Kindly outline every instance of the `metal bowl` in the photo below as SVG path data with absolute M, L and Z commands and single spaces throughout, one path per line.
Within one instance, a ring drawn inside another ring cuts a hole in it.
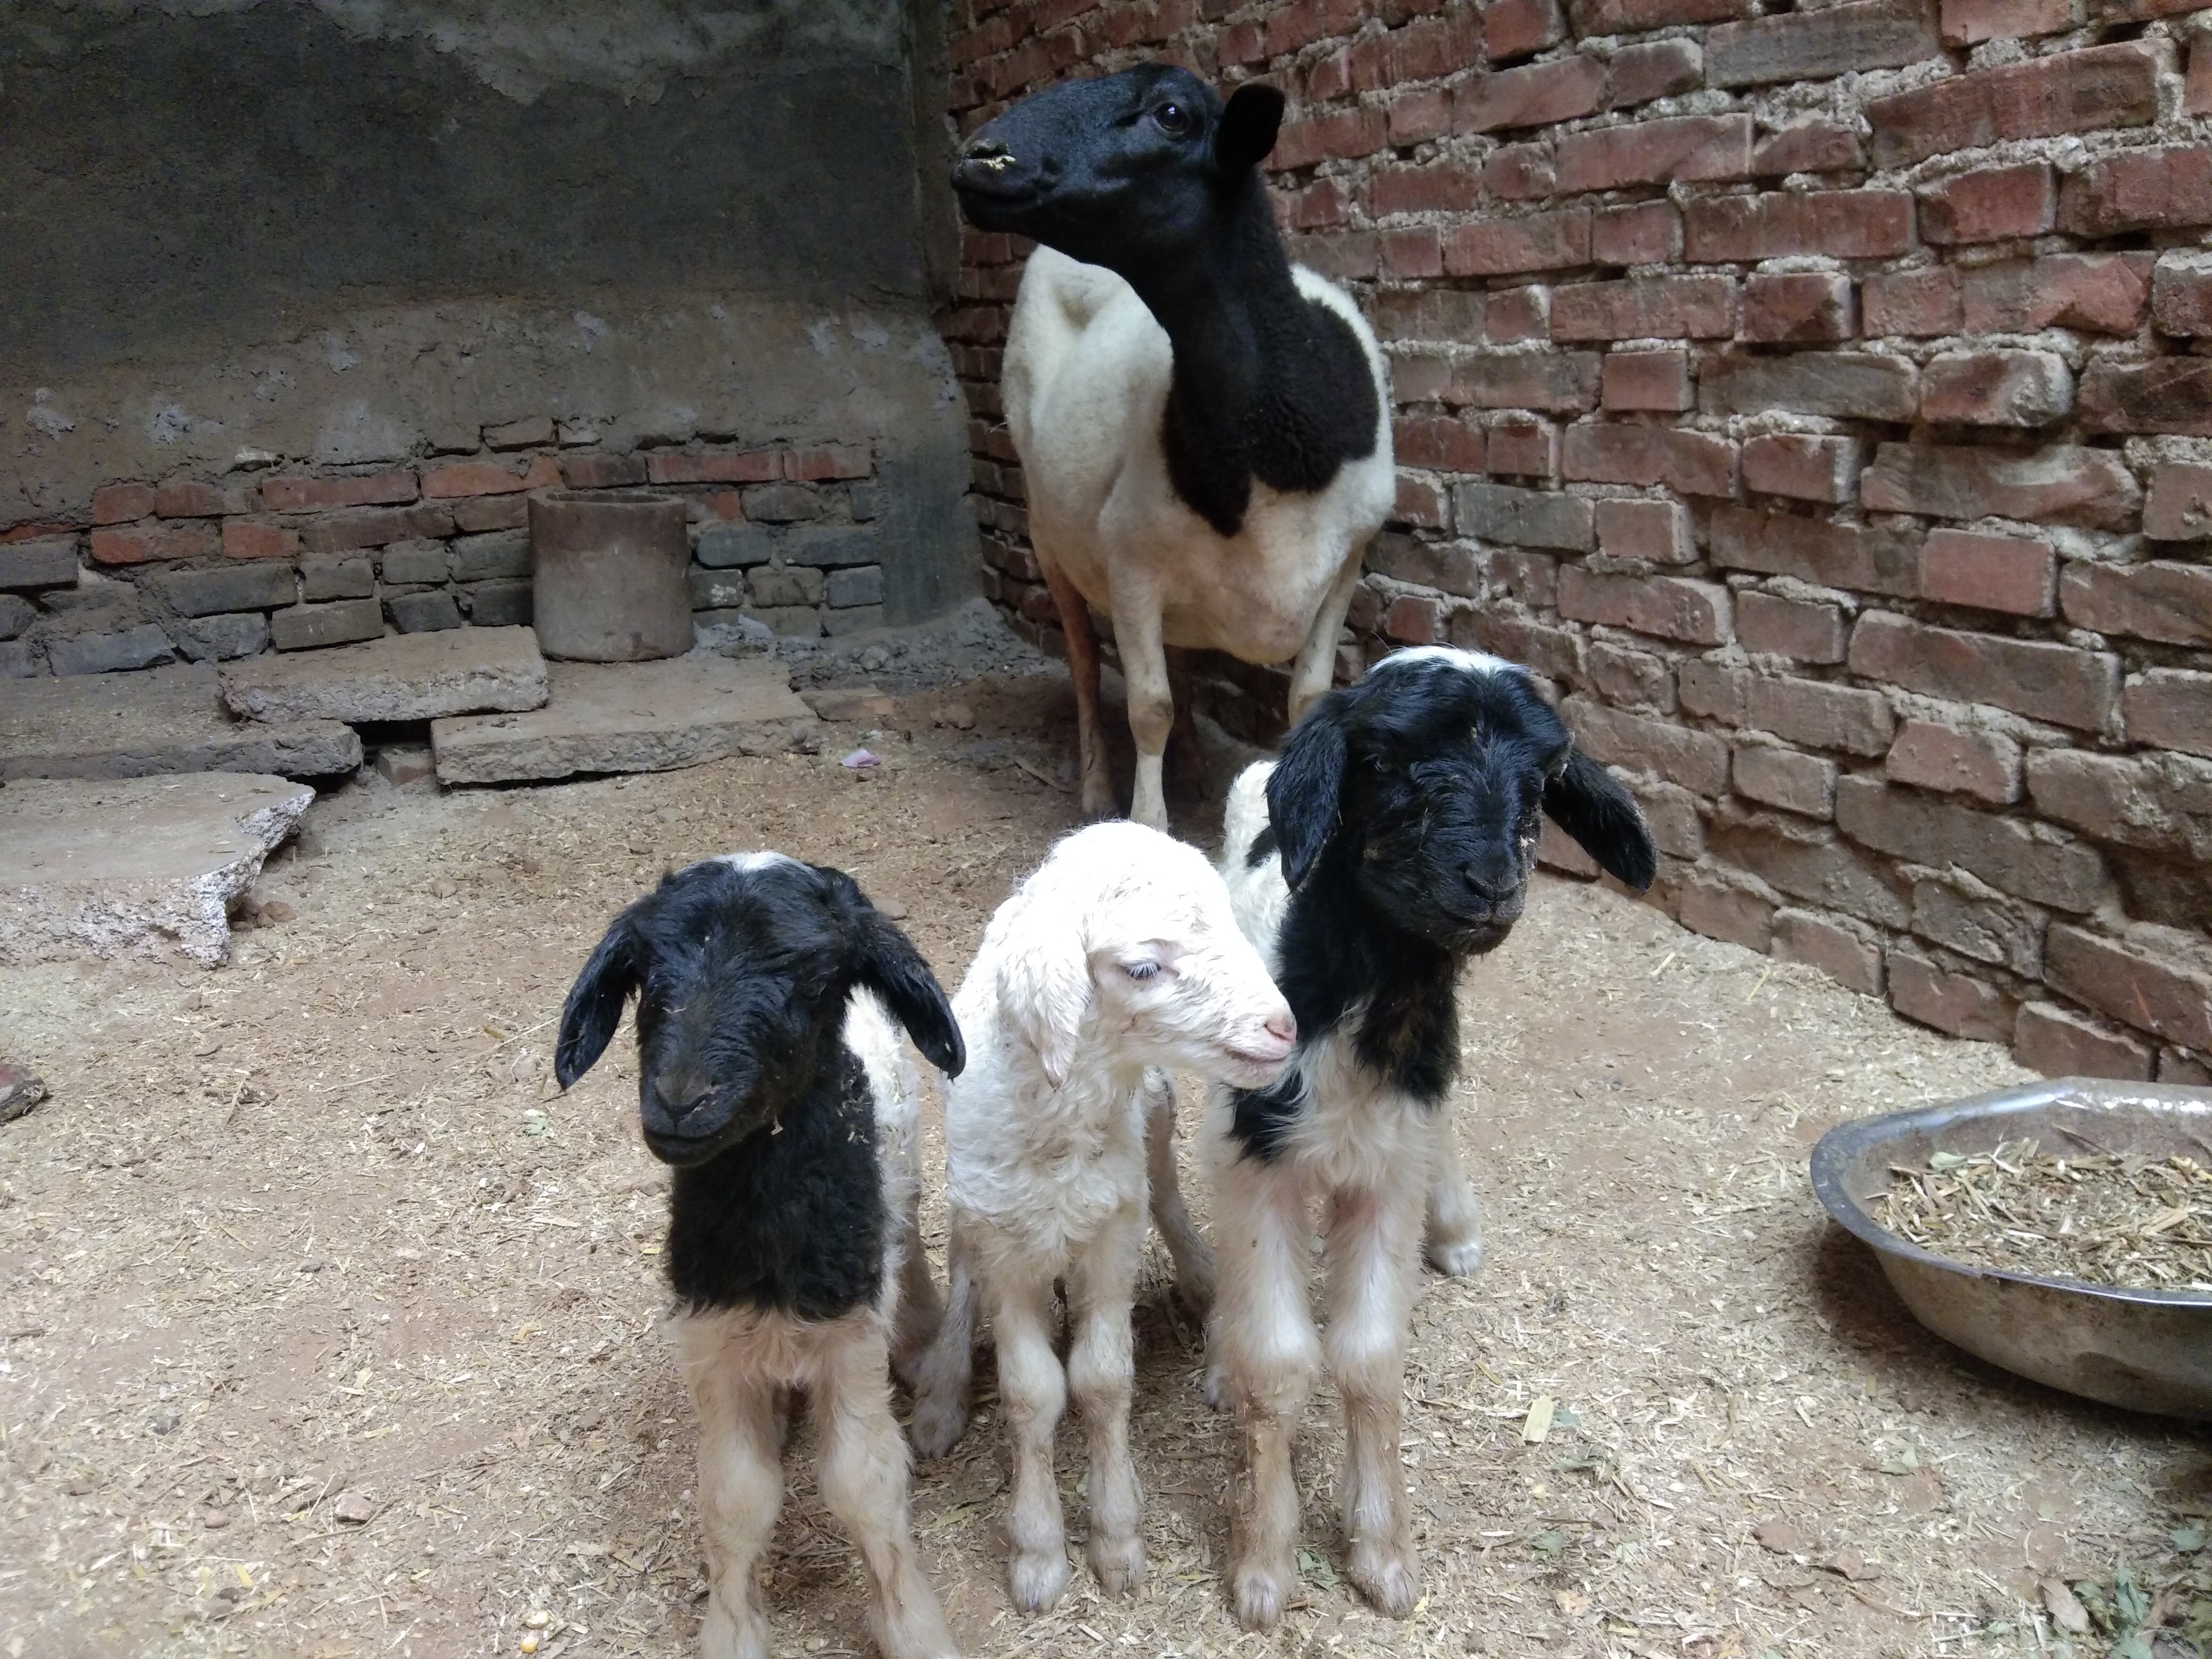
M 1874 1249 L 1889 1282 L 1917 1318 L 1939 1336 L 1987 1360 L 2051 1386 L 2124 1408 L 2212 1419 L 2212 1292 L 2112 1288 L 1972 1266 L 1935 1255 L 1875 1223 L 1864 1205 L 1889 1188 L 1891 1164 L 1923 1169 L 1931 1152 L 1987 1153 L 2000 1141 L 2033 1137 L 2047 1150 L 2067 1142 L 2060 1127 L 2075 1130 L 2098 1150 L 2164 1158 L 2179 1153 L 2212 1164 L 2212 1090 L 2070 1077 L 1839 1126 L 1825 1135 L 1812 1152 L 1814 1190 L 1833 1218 Z

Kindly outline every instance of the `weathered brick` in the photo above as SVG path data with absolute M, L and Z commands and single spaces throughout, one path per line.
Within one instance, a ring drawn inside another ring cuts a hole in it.
M 1931 530 L 1922 550 L 1920 576 L 1921 596 L 1936 601 L 2023 616 L 2051 616 L 2055 611 L 2057 556 L 2051 543 L 2030 538 L 1944 529 Z
M 1958 76 L 1872 100 L 1866 106 L 1876 167 L 1902 167 L 1945 152 L 1990 146 L 2005 141 L 2147 124 L 2156 120 L 2158 54 L 2154 42 L 2124 42 Z
M 149 578 L 149 583 L 166 602 L 181 616 L 194 617 L 227 612 L 263 610 L 292 604 L 296 597 L 296 578 L 289 566 L 238 566 L 203 570 L 160 572 Z
M 312 648 L 380 638 L 385 630 L 382 608 L 375 599 L 357 599 L 319 605 L 296 605 L 273 612 L 270 619 L 271 642 L 281 651 Z
M 1778 960 L 1802 963 L 1816 968 L 1849 989 L 1868 995 L 1881 996 L 1883 989 L 1881 953 L 1879 943 L 1854 924 L 1814 912 L 1787 908 L 1776 912 L 1771 953 Z
M 172 522 L 146 521 L 129 526 L 95 527 L 89 539 L 90 556 L 96 564 L 116 565 L 213 556 L 221 550 L 217 526 L 206 520 L 187 520 Z
M 1451 643 L 1461 647 L 1478 649 L 1526 666 L 1540 675 L 1573 682 L 1583 675 L 1583 640 L 1577 632 L 1481 608 L 1455 611 L 1450 622 Z
M 1681 926 L 1703 935 L 1763 952 L 1768 948 L 1776 905 L 1739 881 L 1726 880 L 1716 871 L 1692 868 L 1680 882 L 1676 916 Z
M 2139 328 L 2147 307 L 2155 254 L 2138 252 L 2113 254 L 2057 255 L 1976 268 L 1964 276 L 1960 321 L 1946 331 L 2029 333 L 2053 325 L 2106 334 L 2131 335 Z
M 1480 567 L 1471 550 L 1462 545 L 1422 541 L 1411 536 L 1384 531 L 1369 546 L 1368 569 L 1395 580 L 1438 589 L 1466 598 L 1480 598 L 1482 589 Z
M 1965 47 L 1993 39 L 2007 39 L 2063 31 L 2074 26 L 2073 0 L 1942 0 L 1941 30 L 1945 43 Z
M 1932 627 L 1884 611 L 1863 613 L 1855 627 L 1847 660 L 1853 673 L 1940 698 L 1987 704 L 2081 731 L 2102 730 L 2117 704 L 2119 678 L 2117 658 L 2054 641 L 2014 639 Z
M 1885 955 L 1890 1005 L 1902 1016 L 1960 1038 L 2009 1043 L 2016 1015 L 2014 1001 L 1996 986 L 1972 975 L 1949 969 L 1909 947 L 1893 945 Z
M 1610 190 L 1632 185 L 1741 178 L 1749 174 L 1753 119 L 1747 114 L 1657 118 L 1565 135 L 1558 142 L 1558 188 L 1563 191 Z
M 300 553 L 302 538 L 297 531 L 284 525 L 241 519 L 226 520 L 221 532 L 221 550 L 227 557 L 236 560 L 291 559 Z
M 1590 501 L 1562 494 L 1481 483 L 1466 483 L 1454 489 L 1454 517 L 1463 533 L 1510 544 L 1588 551 L 1595 545 Z
M 1677 670 L 1677 688 L 1681 706 L 1694 714 L 1739 726 L 1746 723 L 1748 685 L 1753 676 L 1750 668 L 1699 657 L 1682 661 Z
M 1509 597 L 1535 611 L 1549 610 L 1555 602 L 1559 559 L 1553 555 L 1510 545 L 1486 549 L 1481 556 L 1486 581 L 1493 596 Z M 1579 639 L 1572 630 L 1563 630 Z
M 2103 237 L 2140 229 L 2184 228 L 2212 224 L 2212 149 L 2197 143 L 2118 153 L 2097 158 L 2067 177 L 2061 189 L 2060 228 L 2076 236 Z
M 1440 237 L 1432 227 L 1421 227 L 1387 229 L 1381 234 L 1381 274 L 1389 279 L 1413 280 L 1442 276 L 1443 270 Z
M 1639 559 L 1663 565 L 1692 562 L 1698 556 L 1688 509 L 1678 501 L 1613 499 L 1595 502 L 1594 520 L 1598 547 L 1608 557 Z
M 1593 209 L 1590 235 L 1590 262 L 1601 266 L 1626 266 L 1668 263 L 1680 254 L 1680 213 L 1670 201 L 1661 200 Z
M 304 512 L 363 506 L 402 505 L 416 501 L 419 492 L 416 474 L 410 468 L 395 468 L 371 474 L 334 477 L 278 477 L 264 479 L 258 487 L 262 507 L 272 512 Z
M 2129 678 L 2122 697 L 2126 734 L 2130 741 L 2212 757 L 2212 673 L 2181 669 L 2154 668 Z
M 1394 521 L 1446 532 L 1450 526 L 1449 497 L 1444 489 L 1435 483 L 1400 472 L 1391 516 Z
M 1668 659 L 1652 652 L 1632 649 L 1609 641 L 1592 640 L 1585 653 L 1588 678 L 1601 696 L 1614 705 L 1670 713 L 1676 706 L 1674 669 Z M 1681 856 L 1695 857 L 1701 848 L 1685 853 L 1676 847 L 1664 849 Z
M 1802 663 L 1831 664 L 1843 662 L 1846 649 L 1846 624 L 1839 606 L 1811 602 L 1754 591 L 1746 591 L 1736 595 L 1736 623 L 1738 641 L 1751 653 L 1784 656 Z M 1604 543 L 1601 520 L 1601 546 Z
M 1722 584 L 1671 576 L 1640 576 L 1593 574 L 1579 564 L 1570 564 L 1560 571 L 1558 601 L 1560 616 L 1570 620 L 1599 623 L 1692 644 L 1710 646 L 1727 643 L 1733 636 L 1731 595 Z
M 442 584 L 448 577 L 448 555 L 445 543 L 434 541 L 408 541 L 386 546 L 380 561 L 385 582 L 397 585 Z
M 1459 419 L 1448 416 L 1405 416 L 1393 422 L 1393 449 L 1400 465 L 1450 471 L 1478 472 L 1486 470 L 1485 437 L 1481 429 Z
M 1439 88 L 1403 89 L 1391 99 L 1388 111 L 1388 144 L 1405 149 L 1443 137 L 1450 131 L 1450 100 L 1448 90 Z
M 1703 51 L 1697 42 L 1679 38 L 1624 47 L 1614 53 L 1610 62 L 1608 102 L 1612 108 L 1620 109 L 1698 89 L 1705 84 L 1705 69 Z
M 2212 762 L 2156 750 L 2128 757 L 2073 750 L 2042 750 L 2028 756 L 2025 780 L 2036 811 L 2051 822 L 2073 827 L 2098 840 L 2174 856 L 2201 866 L 2212 860 Z
M 2212 357 L 2167 356 L 2138 363 L 2092 362 L 2083 372 L 2078 400 L 2084 426 L 2094 431 L 2212 436 Z
M 1446 270 L 1455 276 L 1500 275 L 1584 264 L 1589 258 L 1590 214 L 1586 208 L 1512 218 L 1493 218 L 1455 228 L 1443 240 L 1443 257 Z
M 781 456 L 781 472 L 785 478 L 800 482 L 847 481 L 867 478 L 874 473 L 874 459 L 869 446 L 859 444 L 832 444 L 787 450 Z
M 1911 0 L 1856 0 L 1814 11 L 1801 10 L 1757 21 L 1723 25 L 1707 33 L 1706 44 L 1711 84 L 1718 87 L 1765 84 L 1785 81 L 1825 79 L 1849 72 L 1909 64 L 1938 55 L 1942 46 L 1923 6 Z
M 2044 913 L 2008 897 L 1967 873 L 1955 870 L 1920 878 L 1913 884 L 1911 931 L 1919 937 L 1971 959 L 2002 968 L 2031 981 L 2040 976 Z
M 1486 160 L 1476 180 L 1480 191 L 1498 200 L 1515 201 L 1530 200 L 1552 195 L 1557 184 L 1553 149 L 1548 142 L 1502 145 Z
M 1776 410 L 1836 417 L 1910 422 L 1917 408 L 1917 377 L 1912 363 L 1901 358 L 1869 353 L 1802 351 L 1780 356 L 1732 356 L 1706 362 L 1700 375 L 1700 406 L 1708 413 L 1756 414 Z
M 46 643 L 47 665 L 56 676 L 126 672 L 168 664 L 176 659 L 173 643 L 161 627 L 151 623 L 137 623 L 92 632 L 50 637 Z
M 1559 439 L 1557 428 L 1548 422 L 1513 416 L 1493 423 L 1487 430 L 1487 467 L 1490 473 L 1552 479 L 1559 476 Z
M 1592 113 L 1604 106 L 1607 75 L 1601 61 L 1578 53 L 1559 60 L 1476 76 L 1457 88 L 1453 120 L 1458 132 L 1482 132 L 1547 125 Z
M 1571 412 L 1586 411 L 1596 403 L 1601 360 L 1595 352 L 1546 352 L 1479 353 L 1462 360 L 1454 369 L 1448 398 L 1453 403 L 1482 408 L 1513 408 Z
M 1860 286 L 1864 332 L 1869 336 L 1924 337 L 1959 332 L 1962 322 L 1961 280 L 1958 270 L 1949 266 L 1934 266 L 1892 273 L 1869 275 Z
M 2200 29 L 2196 33 L 2190 49 L 2182 101 L 2183 113 L 2193 116 L 2212 115 L 2212 34 Z
M 1771 177 L 1792 173 L 1856 171 L 1863 166 L 1863 157 L 1856 131 L 1848 125 L 1824 118 L 1802 119 L 1778 129 L 1755 145 L 1752 157 L 1752 173 L 1758 177 Z
M 2049 351 L 2002 349 L 1938 353 L 1922 368 L 1920 418 L 1928 422 L 2035 427 L 2060 421 L 2072 410 L 2074 379 L 2063 357 Z
M 2160 1083 L 2201 1088 L 2212 1087 L 2212 1056 L 2197 1055 L 2172 1045 L 2160 1049 L 2158 1063 L 2157 1079 Z M 2212 97 L 2207 97 L 2206 103 L 2212 106 Z
M 1710 276 L 1643 277 L 1558 287 L 1552 294 L 1552 335 L 1560 341 L 1726 337 L 1735 331 L 1736 283 L 1729 277 Z
M 1936 245 L 1973 243 L 2041 234 L 2055 225 L 2057 204 L 2056 177 L 2048 163 L 2037 162 L 1972 170 L 1954 175 L 1920 189 L 1919 227 L 1923 240 Z
M 208 518 L 250 510 L 252 504 L 251 489 L 233 486 L 226 487 L 192 478 L 165 482 L 155 491 L 155 512 L 164 519 Z
M 1820 253 L 1843 258 L 1887 258 L 1907 252 L 1913 245 L 1913 198 L 1905 191 L 1869 189 L 1717 197 L 1692 202 L 1685 215 L 1685 246 L 1687 258 L 1697 263 L 1746 262 L 1792 255 Z
M 1679 412 L 1690 409 L 1693 398 L 1686 353 L 1678 350 L 1608 352 L 1604 357 L 1601 373 L 1601 403 L 1607 410 Z
M 1866 756 L 1880 756 L 1888 748 L 1895 721 L 1886 698 L 1879 692 L 1793 677 L 1755 675 L 1746 684 L 1745 723 L 1799 745 Z
M 2136 1081 L 2149 1080 L 2155 1060 L 2151 1047 L 2121 1030 L 2057 1004 L 2032 1001 L 2021 1006 L 2014 1031 L 2013 1056 L 2020 1065 L 2048 1076 L 2088 1076 Z
M 1549 289 L 1540 284 L 1530 284 L 1491 293 L 1486 296 L 1480 337 L 1493 343 L 1509 344 L 1547 339 L 1549 326 Z
M 1561 454 L 1562 476 L 1569 480 L 1667 486 L 1684 495 L 1732 496 L 1735 489 L 1735 445 L 1717 434 L 1666 427 L 1578 422 L 1565 429 Z
M 2036 522 L 2058 522 L 2108 529 L 2130 528 L 2140 502 L 2140 489 L 2121 459 L 2110 452 L 2057 444 L 2023 456 L 1972 447 L 1883 443 L 1861 483 L 1861 501 L 1871 511 L 1923 514 L 1942 518 L 1972 519 L 1991 515 Z
M 2172 928 L 2136 922 L 2118 939 L 2064 923 L 2052 926 L 2046 943 L 2045 980 L 2057 991 L 2128 1024 L 2201 1051 L 2212 1047 L 2212 950 L 2200 939 Z
M 2192 646 L 2212 646 L 2212 567 L 2157 561 L 2123 567 L 2079 560 L 2069 563 L 2060 580 L 2060 605 L 2067 620 L 2075 625 L 2101 633 Z
M 1786 514 L 1724 506 L 1714 510 L 1711 532 L 1713 562 L 1723 567 L 1793 577 L 1820 586 L 1901 596 L 1917 594 L 1917 539 L 1904 532 L 1881 527 L 1848 526 Z
M 1849 501 L 1855 492 L 1859 469 L 1858 441 L 1848 437 L 1777 433 L 1747 440 L 1741 455 L 1744 487 L 1749 491 L 1832 503 Z
M 1576 35 L 1585 37 L 1633 33 L 1676 25 L 1714 21 L 1742 17 L 1751 10 L 1751 0 L 1570 0 L 1570 10 Z
M 301 532 L 301 547 L 309 554 L 324 554 L 381 546 L 392 542 L 422 538 L 439 538 L 452 534 L 454 528 L 453 512 L 445 506 L 421 506 L 355 509 L 309 523 Z
M 453 516 L 456 530 L 471 534 L 524 528 L 528 523 L 528 501 L 525 495 L 500 495 L 464 498 L 453 503 Z M 710 510 L 721 511 L 720 502 L 728 500 L 726 495 L 706 503 Z
M 1716 811 L 1708 837 L 1716 856 L 1758 876 L 1778 891 L 1830 911 L 1839 911 L 1883 927 L 1901 928 L 1909 921 L 1910 908 L 1901 880 L 1883 864 L 1863 854 L 1838 836 L 1833 825 L 1766 811 L 1742 811 L 1727 801 Z
M 2212 335 L 2212 258 L 2201 252 L 2176 251 L 2161 256 L 2153 275 L 2152 312 L 2159 331 L 2168 335 L 2189 337 Z
M 434 500 L 523 491 L 540 485 L 538 482 L 501 464 L 485 462 L 462 462 L 424 470 L 420 479 L 422 496 Z M 546 482 L 556 485 L 561 482 L 557 464 L 549 459 L 542 464 L 553 475 Z
M 1838 781 L 1837 818 L 1844 833 L 1861 844 L 1903 860 L 1938 868 L 1956 864 L 2005 892 L 2070 913 L 2087 913 L 2109 896 L 2112 887 L 2103 859 L 2095 851 L 2045 825 L 1989 814 L 1861 775 Z
M 156 489 L 153 484 L 142 483 L 122 483 L 95 488 L 91 497 L 92 522 L 98 526 L 128 522 L 150 516 L 154 514 Z
M 538 415 L 480 428 L 484 447 L 497 451 L 524 449 L 552 446 L 556 441 L 556 424 L 550 416 Z
M 1751 799 L 1817 819 L 1832 817 L 1839 769 L 1835 763 L 1775 745 L 1743 743 L 1734 750 L 1733 781 L 1735 793 Z
M 1425 595 L 1405 594 L 1394 599 L 1383 612 L 1380 629 L 1390 639 L 1402 645 L 1425 645 L 1441 642 L 1443 636 L 1443 616 L 1439 602 Z
M 1492 0 L 1483 7 L 1481 16 L 1483 48 L 1486 56 L 1494 62 L 1528 55 L 1556 44 L 1565 36 L 1565 21 L 1557 0 Z
M 1469 209 L 1480 201 L 1484 188 L 1483 175 L 1465 167 L 1449 163 L 1419 167 L 1379 167 L 1369 182 L 1369 210 L 1376 216 Z
M 641 485 L 647 481 L 647 468 L 644 456 L 592 453 L 567 456 L 561 461 L 565 479 L 569 487 L 578 489 L 612 488 Z
M 301 598 L 311 602 L 338 599 L 370 597 L 375 592 L 375 572 L 374 563 L 366 556 L 343 559 L 325 559 L 308 562 L 301 568 Z
M 1911 719 L 1901 724 L 1885 762 L 1885 772 L 1892 781 L 1946 793 L 1966 794 L 1994 805 L 2008 805 L 2021 799 L 2023 763 L 2019 743 L 1999 732 Z
M 1652 774 L 1703 797 L 1717 797 L 1727 788 L 1729 762 L 1728 745 L 1718 737 L 1664 720 L 1613 709 L 1577 694 L 1565 700 L 1562 711 L 1578 743 L 1591 757 L 1602 763 Z
M 1851 280 L 1846 274 L 1833 272 L 1802 272 L 1752 276 L 1746 281 L 1741 337 L 1759 343 L 1826 342 L 1849 338 L 1856 331 Z
M 1387 123 L 1381 110 L 1364 106 L 1284 124 L 1268 160 L 1270 167 L 1285 170 L 1303 168 L 1329 156 L 1355 159 L 1382 149 L 1388 141 Z

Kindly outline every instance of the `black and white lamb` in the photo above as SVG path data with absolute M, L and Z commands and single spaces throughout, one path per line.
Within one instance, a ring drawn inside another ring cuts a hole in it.
M 1467 959 L 1497 948 L 1522 913 L 1541 814 L 1549 816 L 1610 873 L 1641 890 L 1656 874 L 1656 850 L 1632 797 L 1572 744 L 1567 729 L 1518 666 L 1467 652 L 1425 647 L 1388 656 L 1359 684 L 1329 693 L 1290 733 L 1278 763 L 1248 768 L 1231 789 L 1222 866 L 1241 925 L 1261 951 L 1296 1016 L 1300 1045 L 1278 1083 L 1262 1090 L 1217 1089 L 1202 1140 L 1213 1178 L 1218 1287 L 1210 1332 L 1215 1364 L 1242 1434 L 1227 1557 L 1235 1614 L 1248 1630 L 1274 1626 L 1293 1589 L 1299 1516 L 1291 1442 L 1323 1355 L 1345 1404 L 1348 1445 L 1338 1492 L 1352 1583 L 1379 1612 L 1406 1618 L 1419 1595 L 1401 1448 L 1403 1368 L 1428 1191 L 1460 1055 L 1455 981 Z M 1317 1335 L 1307 1301 L 1309 1204 L 1324 1200 L 1327 1329 Z
M 1332 683 L 1338 640 L 1364 552 L 1395 497 L 1385 364 L 1372 334 L 1346 292 L 1286 258 L 1258 164 L 1273 144 L 1285 100 L 1274 87 L 1248 83 L 1226 100 L 1184 69 L 1152 64 L 1103 78 L 1073 81 L 1023 100 L 972 135 L 953 172 L 963 213 L 977 227 L 1035 238 L 1010 325 L 1000 393 L 1023 467 L 1031 539 L 1063 626 L 1078 702 L 1081 806 L 1094 817 L 1115 810 L 1098 718 L 1098 656 L 1087 605 L 1111 617 L 1138 757 L 1132 818 L 1167 829 L 1161 766 L 1176 714 L 1166 647 L 1212 647 L 1261 665 L 1293 659 L 1288 713 L 1294 721 Z
M 709 1659 L 765 1659 L 770 1645 L 753 1569 L 771 1534 L 781 1498 L 780 1389 L 805 1389 L 821 1437 L 820 1492 L 860 1548 L 871 1584 L 871 1627 L 887 1659 L 939 1659 L 956 1652 L 938 1601 L 919 1567 L 908 1532 L 907 1446 L 890 1410 L 890 1361 L 910 1366 L 932 1338 L 940 1310 L 919 1241 L 915 1072 L 884 1011 L 895 1015 L 932 1063 L 956 1076 L 965 1064 L 963 1039 L 941 988 L 915 948 L 842 872 L 763 853 L 702 861 L 674 872 L 617 915 L 570 991 L 560 1024 L 556 1074 L 565 1089 L 604 1053 L 635 993 L 643 1138 L 653 1155 L 674 1166 L 665 1263 L 678 1305 L 669 1326 L 699 1421 L 698 1498 L 710 1579 L 701 1646 Z

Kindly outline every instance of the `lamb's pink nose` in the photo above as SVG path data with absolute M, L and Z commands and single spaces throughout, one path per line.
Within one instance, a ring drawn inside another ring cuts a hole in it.
M 1276 1039 L 1287 1048 L 1294 1046 L 1297 1040 L 1297 1027 L 1295 1020 L 1286 1008 L 1282 1013 L 1272 1017 L 1266 1021 L 1263 1028 L 1269 1036 Z

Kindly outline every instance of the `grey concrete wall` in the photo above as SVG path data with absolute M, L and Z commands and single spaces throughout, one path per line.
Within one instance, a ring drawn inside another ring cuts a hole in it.
M 973 591 L 962 404 L 930 319 L 933 280 L 942 281 L 943 201 L 921 187 L 917 142 L 935 145 L 914 75 L 917 32 L 900 0 L 170 0 L 0 1 L 0 527 L 82 523 L 93 489 L 118 480 L 221 477 L 248 449 L 327 468 L 474 451 L 481 428 L 540 413 L 598 426 L 611 447 L 697 435 L 749 443 L 871 442 L 899 522 L 899 567 L 886 571 L 890 621 L 927 616 Z

